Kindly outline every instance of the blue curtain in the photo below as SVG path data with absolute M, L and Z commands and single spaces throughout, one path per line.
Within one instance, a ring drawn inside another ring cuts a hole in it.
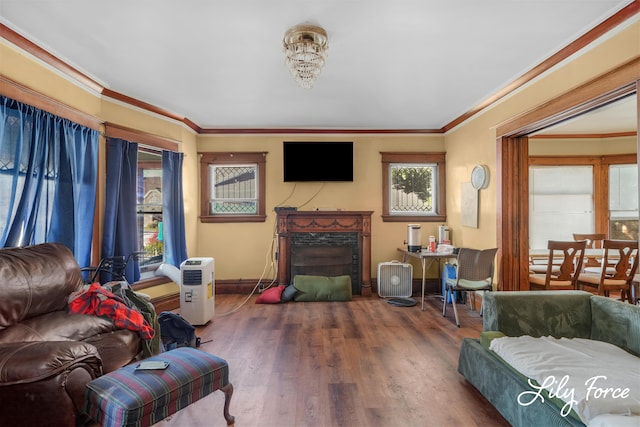
M 182 173 L 183 153 L 163 150 L 162 157 L 162 174 L 163 214 L 164 262 L 179 267 L 182 262 L 187 259 L 185 229 L 184 210 L 182 180 Z
M 15 247 L 47 242 L 60 242 L 71 249 L 79 265 L 86 266 L 90 261 L 93 224 L 96 199 L 99 132 L 6 97 L 0 95 L 0 247 Z
M 138 244 L 138 229 L 136 207 L 138 144 L 110 137 L 107 143 L 106 190 L 102 247 L 101 258 L 116 256 L 122 256 L 127 257 L 133 253 L 139 251 Z M 129 283 L 133 283 L 139 280 L 140 276 L 139 265 L 134 259 L 126 267 L 126 278 Z M 100 276 L 102 282 L 111 280 L 108 274 L 104 274 Z

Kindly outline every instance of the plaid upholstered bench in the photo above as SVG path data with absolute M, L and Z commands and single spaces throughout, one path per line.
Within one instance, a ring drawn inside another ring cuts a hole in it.
M 87 386 L 84 410 L 91 418 L 105 427 L 126 426 L 142 427 L 154 424 L 196 401 L 217 390 L 224 391 L 225 399 L 223 414 L 227 424 L 234 424 L 234 417 L 229 414 L 229 406 L 234 387 L 229 381 L 229 367 L 225 360 L 194 348 L 181 347 L 144 360 L 169 362 L 167 369 L 157 370 L 136 370 L 136 364 L 127 366 L 93 380 Z

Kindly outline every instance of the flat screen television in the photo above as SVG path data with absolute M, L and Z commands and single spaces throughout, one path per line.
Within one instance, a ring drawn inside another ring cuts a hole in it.
M 323 182 L 327 181 L 340 182 L 353 182 L 353 142 L 319 142 L 283 141 L 284 182 Z

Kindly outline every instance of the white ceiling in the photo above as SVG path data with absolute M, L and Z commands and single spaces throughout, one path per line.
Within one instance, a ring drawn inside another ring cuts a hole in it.
M 381 130 L 439 129 L 466 113 L 631 2 L 627 0 L 281 0 L 195 0 L 179 2 L 174 0 L 114 0 L 107 2 L 84 0 L 0 0 L 0 22 L 111 90 L 184 117 L 204 129 L 348 129 Z M 315 86 L 309 90 L 299 88 L 284 65 L 281 40 L 288 27 L 309 22 L 323 27 L 328 34 L 330 48 L 327 63 Z
M 579 134 L 611 134 L 627 132 L 637 132 L 637 95 L 633 94 L 593 110 L 550 127 L 544 129 L 536 134 L 572 135 Z

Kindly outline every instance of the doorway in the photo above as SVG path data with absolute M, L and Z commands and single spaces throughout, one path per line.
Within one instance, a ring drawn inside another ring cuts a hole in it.
M 638 70 L 640 70 L 640 59 L 637 58 L 524 114 L 504 123 L 496 129 L 497 141 L 497 183 L 498 187 L 497 242 L 502 255 L 498 275 L 500 290 L 528 290 L 529 226 L 529 177 L 528 167 L 529 145 L 529 135 L 536 132 L 638 92 L 640 85 Z M 640 108 L 636 108 L 636 114 L 640 115 Z M 640 103 L 636 95 L 636 104 Z

